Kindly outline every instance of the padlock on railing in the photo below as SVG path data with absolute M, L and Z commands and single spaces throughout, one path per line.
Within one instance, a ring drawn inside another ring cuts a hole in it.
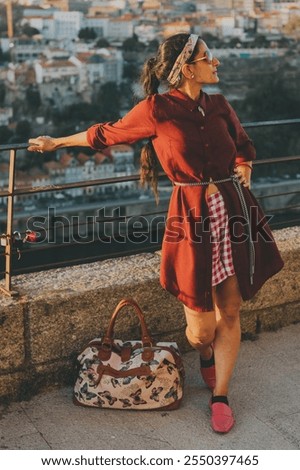
M 3 233 L 2 233 L 0 237 L 0 246 L 6 247 L 6 245 L 7 247 L 9 243 L 9 239 L 7 235 Z
M 38 233 L 30 230 L 26 230 L 25 236 L 23 239 L 20 232 L 18 231 L 14 231 L 11 240 L 12 238 L 12 244 L 13 248 L 15 248 L 18 254 L 18 260 L 20 260 L 21 256 L 21 251 L 23 247 L 25 242 L 34 243 L 38 243 L 39 239 Z M 4 233 L 0 236 L 0 246 L 1 246 L 5 247 L 9 245 L 10 239 L 8 235 Z

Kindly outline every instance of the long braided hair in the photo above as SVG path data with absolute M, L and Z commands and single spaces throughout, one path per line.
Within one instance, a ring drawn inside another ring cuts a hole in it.
M 150 96 L 157 93 L 159 88 L 160 83 L 166 81 L 178 56 L 182 51 L 189 38 L 189 34 L 183 33 L 179 33 L 168 38 L 159 47 L 156 57 L 151 58 L 146 61 L 143 68 L 141 78 L 141 83 L 146 96 Z M 150 186 L 154 193 L 157 204 L 158 202 L 158 182 L 159 164 L 151 139 L 142 149 L 140 160 L 141 167 L 140 176 L 140 182 L 142 186 Z M 198 47 L 196 46 L 194 51 L 188 62 L 192 61 L 198 52 Z M 180 75 L 176 88 L 180 85 L 182 77 Z

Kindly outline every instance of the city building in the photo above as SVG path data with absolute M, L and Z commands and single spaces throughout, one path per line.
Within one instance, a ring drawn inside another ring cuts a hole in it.
M 69 0 L 44 0 L 42 4 L 43 6 L 48 7 L 54 7 L 62 11 L 69 11 Z
M 28 38 L 16 38 L 11 49 L 11 56 L 13 61 L 17 63 L 28 61 L 32 62 L 42 56 L 45 48 L 45 42 L 41 40 L 32 39 Z
M 180 32 L 181 33 L 190 33 L 191 31 L 191 27 L 190 23 L 187 22 L 183 20 L 184 21 L 179 21 L 167 22 L 167 21 L 161 25 L 162 35 L 166 38 L 172 35 Z
M 84 16 L 82 12 L 76 12 L 55 11 L 53 16 L 54 20 L 55 36 L 56 39 L 65 38 L 72 40 L 77 38 L 80 31 L 84 25 Z
M 134 27 L 134 33 L 138 38 L 139 41 L 146 44 L 153 40 L 157 38 L 158 34 L 158 30 L 156 26 L 152 25 L 149 25 L 141 24 L 139 25 Z
M 110 19 L 109 24 L 108 39 L 123 41 L 133 36 L 134 28 L 135 23 L 133 17 L 130 15 L 122 16 L 124 17 L 112 18 Z
M 77 53 L 76 57 L 82 66 L 87 79 L 87 86 L 92 85 L 96 82 L 103 84 L 112 81 L 114 81 L 119 84 L 121 83 L 123 72 L 123 59 L 122 52 L 114 48 L 104 48 L 100 49 L 95 49 L 90 52 L 85 52 Z
M 90 28 L 94 30 L 97 36 L 103 37 L 107 38 L 109 34 L 110 19 L 109 16 L 103 15 L 92 15 L 90 14 L 85 16 L 85 27 Z

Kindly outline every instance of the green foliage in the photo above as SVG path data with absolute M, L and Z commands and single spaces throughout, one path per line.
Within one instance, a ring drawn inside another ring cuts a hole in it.
M 37 86 L 31 85 L 27 88 L 26 93 L 26 99 L 29 109 L 33 112 L 37 110 L 40 107 L 41 103 L 41 99 L 39 90 Z
M 61 112 L 56 114 L 54 118 L 55 118 L 56 123 L 66 123 L 70 126 L 76 125 L 81 122 L 89 122 L 95 119 L 97 115 L 95 108 L 92 104 L 84 102 L 79 102 L 65 107 Z
M 144 51 L 145 47 L 145 45 L 139 41 L 137 36 L 135 35 L 132 36 L 132 37 L 125 40 L 124 41 L 122 45 L 122 49 L 127 52 L 140 52 Z
M 158 49 L 159 45 L 159 41 L 156 39 L 154 39 L 150 41 L 147 47 L 148 52 L 152 52 L 156 53 Z
M 40 31 L 37 29 L 32 27 L 28 24 L 25 24 L 22 29 L 22 33 L 27 36 L 29 37 L 33 37 L 35 35 L 40 34 Z
M 121 99 L 120 92 L 118 86 L 115 82 L 107 82 L 101 87 L 97 96 L 97 101 L 98 121 L 109 121 L 118 119 L 120 115 L 120 105 Z
M 278 72 L 275 76 L 272 74 L 264 76 L 247 95 L 244 104 L 248 109 L 250 118 L 254 120 L 283 119 L 288 118 L 299 117 L 300 96 L 295 91 L 290 83 L 284 78 L 282 73 Z
M 93 40 L 96 39 L 97 35 L 94 29 L 92 28 L 87 27 L 81 29 L 78 34 L 79 39 L 89 40 Z
M 11 130 L 6 126 L 0 126 L 0 145 L 3 144 L 7 144 L 7 142 L 9 142 L 13 135 L 13 131 Z
M 140 74 L 140 71 L 136 64 L 132 63 L 125 63 L 123 69 L 123 78 L 128 79 L 133 81 L 137 80 Z
M 97 42 L 96 43 L 96 47 L 101 48 L 105 48 L 110 47 L 110 44 L 106 38 L 99 38 Z
M 0 106 L 3 107 L 4 105 L 5 98 L 6 94 L 6 89 L 5 84 L 2 80 L 0 83 Z

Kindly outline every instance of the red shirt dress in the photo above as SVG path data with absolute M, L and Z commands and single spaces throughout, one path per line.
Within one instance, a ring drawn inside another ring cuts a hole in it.
M 173 90 L 166 93 L 153 95 L 140 102 L 124 117 L 115 122 L 96 124 L 88 129 L 87 134 L 89 146 L 100 151 L 108 146 L 123 143 L 131 144 L 141 139 L 151 138 L 155 151 L 166 174 L 173 182 L 189 183 L 228 178 L 232 174 L 236 162 L 255 160 L 255 150 L 252 143 L 231 106 L 221 94 L 211 95 L 201 92 L 199 100 L 193 100 L 178 90 Z M 174 186 L 170 201 L 166 227 L 163 241 L 160 278 L 161 285 L 191 309 L 201 312 L 213 310 L 212 289 L 212 252 L 206 196 L 207 186 Z M 250 190 L 241 186 L 250 217 L 252 237 L 255 249 L 255 272 L 252 284 L 249 277 L 249 245 L 240 200 L 232 181 L 216 184 L 223 197 L 231 226 L 231 244 L 234 267 L 243 301 L 252 298 L 265 282 L 283 267 L 283 262 L 261 208 Z

